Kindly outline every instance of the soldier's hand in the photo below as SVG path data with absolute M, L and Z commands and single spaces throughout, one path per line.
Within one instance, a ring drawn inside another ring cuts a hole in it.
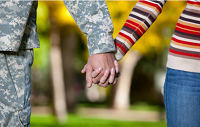
M 98 84 L 99 86 L 106 87 L 110 84 L 116 84 L 116 79 L 119 75 L 119 70 L 118 63 L 115 59 L 113 54 L 111 53 L 105 53 L 101 54 L 97 54 L 89 57 L 88 62 L 84 67 L 82 71 L 80 72 L 85 73 L 86 71 L 86 76 L 87 86 L 88 88 L 92 86 L 92 83 Z

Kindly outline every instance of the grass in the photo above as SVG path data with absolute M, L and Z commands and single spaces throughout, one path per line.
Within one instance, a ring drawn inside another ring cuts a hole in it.
M 129 107 L 130 110 L 141 111 L 160 111 L 165 109 L 161 107 L 156 105 L 149 105 L 146 103 L 141 102 L 133 105 L 130 105 L 130 109 Z
M 157 105 L 150 105 L 144 102 L 140 102 L 132 105 L 129 106 L 131 107 L 129 108 L 130 110 L 139 111 L 160 111 L 165 109 Z M 104 104 L 98 103 L 82 103 L 77 105 L 79 106 L 77 107 L 85 107 L 100 108 L 109 108 L 109 106 Z
M 31 127 L 167 127 L 166 122 L 163 121 L 159 122 L 142 122 L 126 121 L 108 120 L 104 119 L 90 118 L 81 117 L 77 115 L 71 114 L 68 117 L 68 122 L 65 124 L 60 125 L 60 124 L 57 123 L 55 117 L 48 115 L 43 116 L 35 115 L 33 114 L 31 117 Z

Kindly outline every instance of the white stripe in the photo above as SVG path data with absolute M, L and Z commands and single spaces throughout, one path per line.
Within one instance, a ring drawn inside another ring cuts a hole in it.
M 186 8 L 191 9 L 192 9 L 200 11 L 200 7 L 193 6 L 187 5 Z
M 120 31 L 120 32 L 127 35 L 127 36 L 131 37 L 131 38 L 135 43 L 137 41 L 133 35 L 123 30 Z
M 200 44 L 200 40 L 195 40 L 186 38 L 180 37 L 174 34 L 173 34 L 172 38 L 173 37 L 179 40 L 183 41 L 196 43 Z
M 197 49 L 185 47 L 179 46 L 172 43 L 170 45 L 175 48 L 184 50 L 197 52 L 200 53 L 200 49 Z
M 118 37 L 116 37 L 116 39 L 123 43 L 129 50 L 131 48 L 129 44 L 124 40 Z
M 180 21 L 193 24 L 198 25 L 200 24 L 192 22 L 191 22 L 179 19 Z
M 189 1 L 197 2 L 200 0 L 191 0 Z
M 120 60 L 124 57 L 123 56 L 117 48 L 117 53 L 114 54 L 116 59 L 119 61 Z
M 193 20 L 200 21 L 200 18 L 199 18 L 192 16 L 187 15 L 182 13 L 181 16 L 185 18 L 192 19 Z
M 200 73 L 200 69 L 199 64 L 200 66 L 200 62 L 199 60 L 189 59 L 179 57 L 173 56 L 169 54 L 168 57 L 167 67 L 170 68 L 178 70 L 181 70 L 191 72 L 195 72 Z
M 148 25 L 147 27 L 145 23 L 140 20 L 137 19 L 130 16 L 128 17 L 135 20 L 136 20 L 141 23 L 139 25 L 143 24 L 144 26 L 145 24 L 145 26 L 148 30 Z
M 148 18 L 147 16 L 144 16 L 136 12 L 133 12 L 132 10 L 131 14 L 135 15 L 145 20 L 151 25 L 152 23 Z M 142 22 L 144 22 L 143 20 Z
M 162 7 L 159 5 L 161 4 L 155 3 L 154 2 L 150 0 L 145 0 L 147 1 L 153 4 L 154 4 L 158 5 L 161 9 L 162 11 Z M 163 4 L 163 1 L 159 1 L 162 2 Z
M 145 6 L 141 4 L 138 4 L 136 5 L 146 10 L 150 11 L 154 13 L 154 15 L 158 16 L 157 10 L 156 12 L 155 9 L 153 9 L 147 6 Z

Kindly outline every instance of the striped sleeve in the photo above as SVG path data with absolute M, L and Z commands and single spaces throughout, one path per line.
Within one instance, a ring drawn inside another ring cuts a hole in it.
M 199 69 L 200 61 L 200 1 L 193 1 L 189 0 L 187 1 L 187 5 L 186 7 L 182 13 L 176 25 L 174 33 L 171 40 L 168 57 L 167 67 L 170 68 L 174 69 L 200 73 L 200 67 Z
M 121 30 L 117 36 L 114 41 L 116 45 L 117 49 L 117 51 L 115 54 L 116 59 L 119 60 L 123 58 L 123 57 L 128 51 L 136 42 L 147 30 L 156 19 L 159 14 L 161 13 L 163 6 L 165 3 L 165 1 L 163 0 L 156 0 L 158 1 L 152 0 L 140 0 L 133 9 L 130 14 L 124 25 Z

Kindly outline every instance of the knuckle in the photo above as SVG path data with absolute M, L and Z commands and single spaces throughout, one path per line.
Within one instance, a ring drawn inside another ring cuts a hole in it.
M 86 77 L 86 81 L 89 82 L 90 80 L 90 78 Z
M 89 64 L 87 67 L 86 65 L 86 70 L 90 70 L 91 68 L 91 66 Z
M 103 80 L 100 80 L 101 85 L 102 84 L 106 83 L 105 82 L 104 78 Z
M 95 79 L 92 79 L 92 82 L 95 84 L 97 84 L 99 81 Z
M 98 85 L 105 88 L 109 85 L 108 84 L 104 84 L 100 83 Z
M 111 76 L 115 77 L 113 76 L 115 76 L 115 72 L 114 72 L 110 74 L 112 75 Z

